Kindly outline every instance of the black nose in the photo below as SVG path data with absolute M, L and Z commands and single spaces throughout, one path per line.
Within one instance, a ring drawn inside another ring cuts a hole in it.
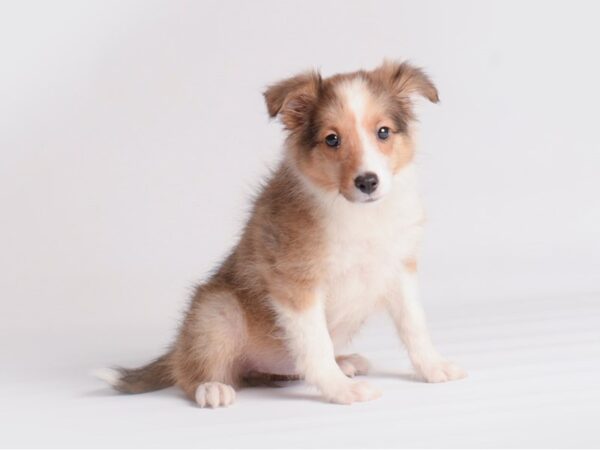
M 378 185 L 378 178 L 376 174 L 371 172 L 368 172 L 363 174 L 356 177 L 354 181 L 356 187 L 362 192 L 366 194 L 370 194 L 376 190 Z

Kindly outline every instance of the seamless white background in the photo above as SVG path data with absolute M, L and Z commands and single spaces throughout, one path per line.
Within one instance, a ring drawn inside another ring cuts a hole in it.
M 593 380 L 599 375 L 600 147 L 598 138 L 600 10 L 596 2 L 517 1 L 311 1 L 203 2 L 166 1 L 16 2 L 0 2 L 0 339 L 1 445 L 163 445 L 167 446 L 372 445 L 382 446 L 471 445 L 599 445 L 597 434 L 591 431 L 600 393 Z M 320 404 L 303 386 L 242 392 L 239 403 L 229 411 L 207 412 L 190 407 L 175 390 L 141 397 L 116 397 L 86 374 L 91 368 L 114 364 L 136 365 L 157 354 L 170 342 L 193 284 L 202 280 L 235 243 L 253 193 L 279 158 L 282 136 L 279 124 L 268 120 L 261 94 L 267 84 L 308 68 L 319 68 L 324 75 L 377 66 L 384 58 L 407 59 L 425 68 L 440 90 L 441 104 L 419 103 L 420 132 L 418 160 L 429 219 L 422 265 L 423 296 L 437 342 L 470 370 L 471 377 L 459 384 L 433 387 L 407 381 L 408 365 L 387 323 L 376 320 L 354 346 L 382 364 L 383 400 L 346 409 Z M 488 407 L 513 392 L 515 401 L 491 412 Z M 524 372 L 510 372 L 520 362 L 529 364 Z

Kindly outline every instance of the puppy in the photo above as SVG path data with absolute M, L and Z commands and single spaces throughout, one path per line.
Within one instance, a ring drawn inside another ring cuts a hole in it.
M 417 254 L 425 217 L 417 190 L 412 133 L 414 119 L 411 98 L 418 94 L 435 103 L 439 94 L 430 79 L 419 69 L 405 63 L 386 62 L 372 71 L 360 71 L 323 78 L 316 72 L 303 73 L 270 86 L 264 94 L 269 115 L 280 118 L 287 134 L 283 159 L 258 196 L 239 242 L 212 277 L 196 290 L 175 343 L 167 353 L 144 367 L 133 369 L 106 370 L 100 375 L 121 392 L 140 393 L 177 385 L 201 407 L 228 406 L 234 401 L 236 387 L 255 375 L 302 379 L 317 387 L 325 400 L 342 404 L 372 400 L 381 394 L 364 381 L 354 381 L 350 377 L 368 372 L 369 362 L 359 355 L 337 355 L 372 312 L 383 307 L 390 313 L 417 373 L 427 382 L 441 382 L 466 377 L 465 371 L 441 357 L 432 344 L 418 297 Z

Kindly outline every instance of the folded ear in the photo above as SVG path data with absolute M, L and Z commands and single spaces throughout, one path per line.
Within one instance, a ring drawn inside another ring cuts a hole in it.
M 426 98 L 433 103 L 437 103 L 439 99 L 437 90 L 434 84 L 422 69 L 413 66 L 406 62 L 399 63 L 395 62 L 385 61 L 382 65 L 373 71 L 374 75 L 387 85 L 390 90 L 398 97 L 409 97 L 415 94 L 419 94 Z
M 270 117 L 280 116 L 282 121 L 287 129 L 293 130 L 306 122 L 307 116 L 315 105 L 319 92 L 322 80 L 318 72 L 313 71 L 301 74 L 281 81 L 268 87 L 264 94 L 265 100 Z

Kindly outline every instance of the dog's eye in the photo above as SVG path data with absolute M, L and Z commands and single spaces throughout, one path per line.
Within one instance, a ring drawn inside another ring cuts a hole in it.
M 380 140 L 385 140 L 389 137 L 390 131 L 389 127 L 382 127 L 378 130 L 377 134 Z
M 329 146 L 335 148 L 339 147 L 340 143 L 340 139 L 338 135 L 333 133 L 328 135 L 327 135 L 325 139 L 325 143 Z

